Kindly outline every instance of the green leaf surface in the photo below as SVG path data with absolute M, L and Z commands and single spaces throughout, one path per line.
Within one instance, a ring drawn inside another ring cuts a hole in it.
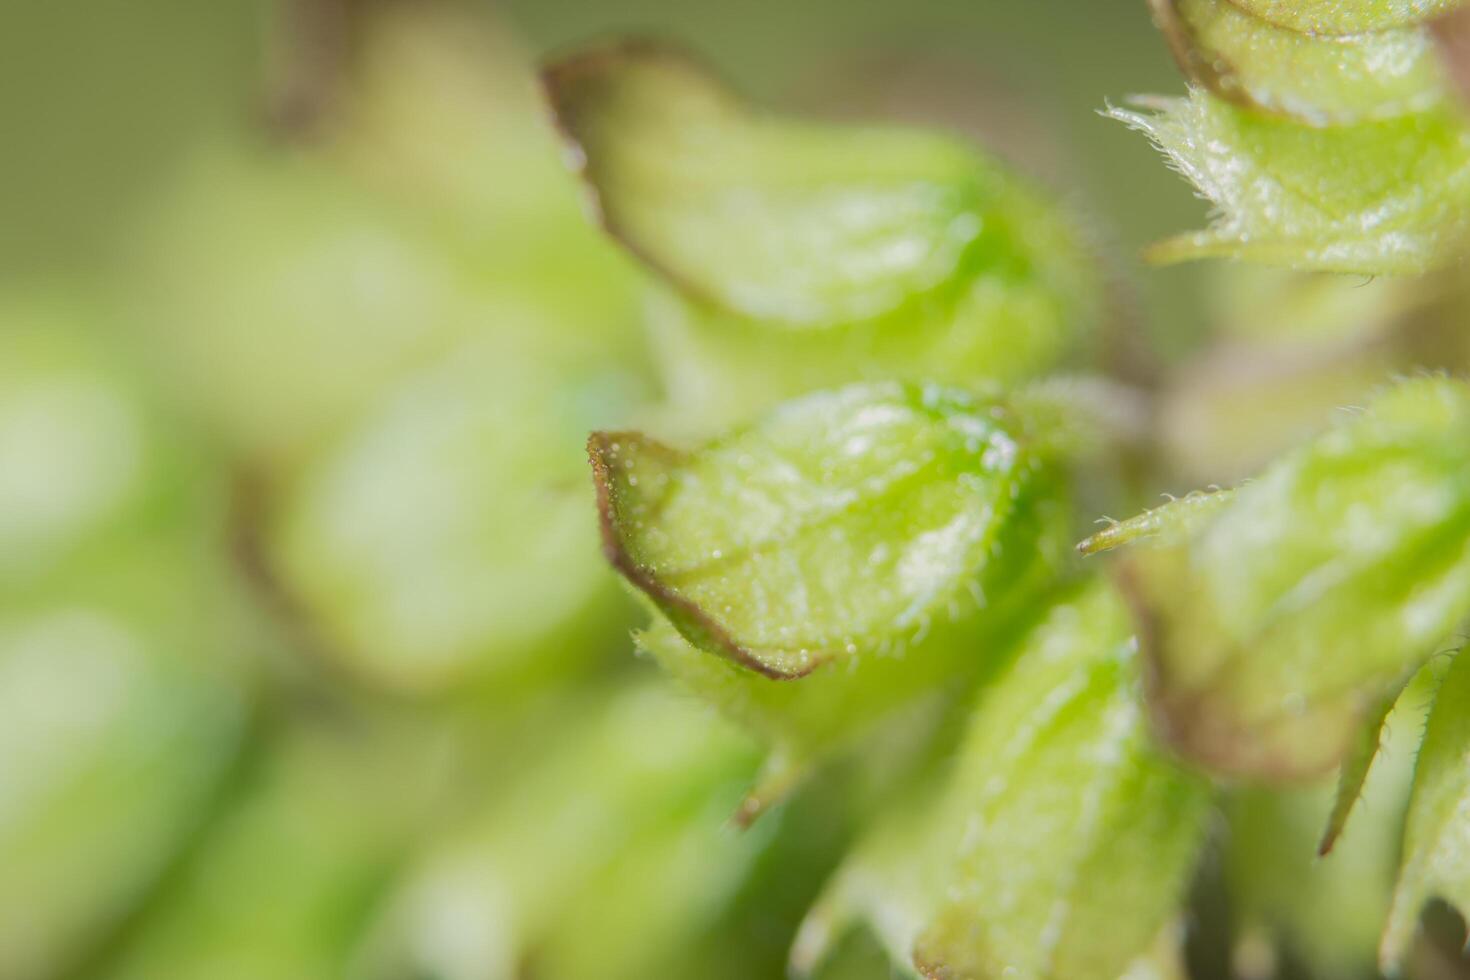
M 1137 665 L 1124 605 L 1105 582 L 1094 581 L 1056 602 L 1019 644 L 1011 667 L 981 691 L 951 769 L 888 815 L 847 862 L 809 919 L 795 951 L 795 965 L 809 970 L 855 918 L 868 921 L 900 963 L 911 958 L 925 977 L 964 980 L 998 977 L 1115 980 L 1152 953 L 1154 942 L 1172 918 L 1201 840 L 1209 792 L 1200 779 L 1183 773 L 1153 745 L 1137 694 Z
M 1418 930 L 1419 917 L 1426 903 L 1435 898 L 1444 899 L 1463 914 L 1470 906 L 1470 773 L 1465 763 L 1470 747 L 1470 658 L 1457 655 L 1435 697 L 1414 772 L 1413 787 L 1403 839 L 1403 857 L 1388 923 L 1380 950 L 1383 969 L 1394 971 L 1402 965 Z
M 1449 637 L 1470 606 L 1470 394 L 1460 381 L 1425 377 L 1390 388 L 1361 412 L 1282 460 L 1239 489 L 1205 523 L 1187 521 L 1127 555 L 1119 570 L 1135 608 L 1144 650 L 1151 664 L 1149 694 L 1162 730 L 1179 751 L 1216 771 L 1239 776 L 1295 779 L 1323 773 L 1345 758 L 1366 719 Z
M 1410 27 L 1345 38 L 1301 34 L 1250 15 L 1230 0 L 1151 0 L 1155 15 L 1185 75 L 1217 96 L 1263 112 L 1283 116 L 1312 126 L 1337 125 L 1391 118 L 1428 109 L 1443 101 L 1448 91 L 1443 67 L 1427 29 Z
M 1037 558 L 1033 548 L 1004 549 L 1008 532 L 1039 499 L 1059 493 L 1059 480 L 1036 445 L 1040 437 L 1004 402 L 933 387 L 878 384 L 816 394 L 784 405 L 754 425 L 687 455 L 635 434 L 596 434 L 589 443 L 610 559 L 631 583 L 648 595 L 689 643 L 771 678 L 799 678 L 825 665 L 871 655 L 922 634 L 932 621 L 985 605 Z
M 1448 108 L 1322 130 L 1251 112 L 1197 89 L 1186 98 L 1150 100 L 1151 114 L 1112 108 L 1109 115 L 1146 134 L 1218 211 L 1212 227 L 1154 245 L 1149 255 L 1160 263 L 1224 256 L 1325 271 L 1373 274 L 1416 274 L 1450 263 L 1462 253 L 1470 223 L 1470 128 L 1456 109 Z
M 1462 5 L 1463 0 L 1229 0 L 1252 15 L 1290 30 L 1311 34 L 1328 35 L 1349 35 L 1382 31 L 1425 21 L 1453 10 Z
M 656 317 L 658 345 L 674 397 L 727 421 L 783 397 L 851 381 L 888 379 L 962 381 L 1024 377 L 1074 354 L 1094 321 L 1102 287 L 1076 226 L 1004 168 L 957 141 L 937 135 L 889 128 L 824 125 L 781 118 L 750 106 L 681 54 L 645 42 L 594 48 L 547 67 L 544 78 L 550 102 L 607 229 L 682 294 Z

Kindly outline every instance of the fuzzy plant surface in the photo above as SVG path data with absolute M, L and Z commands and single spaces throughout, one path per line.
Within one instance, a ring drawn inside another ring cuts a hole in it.
M 1072 543 L 1127 444 L 1126 395 L 1092 382 L 1038 380 L 1080 357 L 1095 307 L 1077 296 L 1093 283 L 1067 216 L 975 153 L 933 136 L 795 122 L 750 107 L 663 47 L 623 43 L 580 53 L 545 70 L 548 97 L 599 220 L 656 278 L 653 324 L 674 412 L 650 431 L 595 432 L 588 443 L 606 556 L 653 618 L 637 642 L 675 681 L 754 736 L 767 758 L 738 815 L 748 825 L 844 759 L 870 760 L 877 777 L 853 845 L 806 916 L 790 960 L 797 974 L 817 975 L 846 936 L 865 930 L 906 974 L 937 980 L 1177 976 L 1194 882 L 1211 828 L 1223 829 L 1238 956 L 1296 956 L 1320 976 L 1362 975 L 1378 956 L 1388 972 L 1405 967 L 1428 899 L 1459 900 L 1458 669 L 1439 691 L 1421 751 L 1415 721 L 1470 606 L 1470 386 L 1446 374 L 1370 381 L 1358 407 L 1313 430 L 1233 489 L 1194 493 Z M 1470 214 L 1470 135 L 1430 19 L 1455 5 L 1157 0 L 1152 8 L 1193 88 L 1186 97 L 1112 115 L 1146 132 L 1219 209 L 1214 227 L 1155 247 L 1156 259 L 1228 256 L 1320 272 L 1423 273 L 1458 261 Z M 1322 321 L 1315 343 L 1337 330 L 1349 305 L 1299 308 Z M 1384 760 L 1388 736 L 1418 767 Z
M 1450 68 L 1451 46 L 1439 43 L 1432 19 L 1462 6 L 1452 0 L 1435 3 L 1281 3 L 1234 0 L 1152 0 L 1155 15 L 1192 87 L 1187 97 L 1140 99 L 1138 109 L 1109 109 L 1109 114 L 1146 134 L 1215 209 L 1211 227 L 1161 242 L 1150 253 L 1160 263 L 1210 257 L 1233 257 L 1296 268 L 1359 273 L 1420 273 L 1462 261 L 1470 220 L 1470 124 Z
M 1106 142 L 1133 136 L 1029 91 L 1012 112 L 957 97 L 985 144 L 924 127 L 808 118 L 749 100 L 687 53 L 647 40 L 600 43 L 535 62 L 501 24 L 447 3 L 299 3 L 333 10 L 341 37 L 295 39 L 310 55 L 296 124 L 196 136 L 129 228 L 109 291 L 0 290 L 0 979 L 424 980 L 1437 980 L 1468 973 L 1455 918 L 1470 912 L 1470 665 L 1470 290 L 1462 266 L 1470 225 L 1470 152 L 1457 0 L 1144 0 L 1164 38 L 1142 37 L 1166 72 L 1172 49 L 1189 91 L 1108 113 L 1145 132 L 1215 209 L 1210 227 L 1155 246 L 1155 259 L 1213 258 L 1172 320 L 1109 242 L 1104 215 L 1130 207 Z M 1036 62 L 1038 89 L 1084 74 L 1077 110 L 1104 100 L 1091 65 L 1133 57 L 1110 33 L 1077 45 L 1047 26 L 987 71 Z M 1008 21 L 1102 23 L 1080 5 L 972 4 L 1005 45 Z M 1087 174 L 1049 167 L 1003 119 L 1051 134 Z M 922 109 L 960 92 L 926 81 Z

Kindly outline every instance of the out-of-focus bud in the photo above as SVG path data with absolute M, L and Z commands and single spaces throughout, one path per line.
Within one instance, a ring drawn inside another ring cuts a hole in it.
M 390 688 L 431 694 L 488 685 L 504 692 L 514 681 L 551 676 L 577 658 L 589 659 L 614 646 L 619 627 L 627 622 L 614 581 L 598 555 L 595 510 L 580 448 L 589 429 L 627 416 L 639 387 L 635 376 L 614 374 L 597 357 L 565 358 L 557 370 L 511 344 L 489 340 L 464 348 L 394 389 L 382 403 L 286 484 L 269 532 L 272 566 L 285 590 L 308 618 L 324 652 L 358 675 Z
M 696 411 L 707 424 L 728 424 L 785 397 L 846 382 L 897 378 L 957 383 L 1030 376 L 1088 347 L 1102 289 L 1076 229 L 1057 209 L 992 161 L 956 141 L 920 132 L 806 124 L 765 113 L 745 103 L 683 55 L 645 42 L 591 49 L 551 65 L 543 74 L 548 95 L 602 223 L 679 295 L 663 298 L 654 327 L 669 386 L 684 411 Z
M 507 785 L 494 787 L 481 809 L 448 833 L 396 888 L 364 948 L 370 976 L 431 975 L 449 980 L 515 980 L 532 961 L 556 977 L 621 980 L 660 975 L 659 964 L 706 930 L 768 840 L 766 834 L 739 834 L 728 822 L 758 761 L 754 745 L 705 709 L 656 686 L 629 687 L 610 696 L 602 708 L 564 733 L 553 735 L 543 757 Z
M 199 478 L 198 455 L 183 436 L 188 427 L 150 399 L 124 356 L 81 326 L 97 314 L 75 306 L 7 299 L 0 313 L 0 745 L 0 975 L 18 980 L 58 976 L 79 968 L 145 898 L 210 813 L 247 725 L 234 609 L 222 571 L 210 550 L 219 540 L 209 519 L 219 513 L 214 481 Z

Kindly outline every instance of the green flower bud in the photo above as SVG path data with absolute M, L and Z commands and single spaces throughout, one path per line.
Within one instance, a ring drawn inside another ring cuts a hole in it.
M 594 49 L 550 66 L 544 74 L 547 93 L 605 227 L 682 296 L 668 301 L 655 327 L 672 391 L 715 420 L 734 420 L 783 397 L 846 382 L 896 378 L 949 382 L 1014 378 L 1033 374 L 1075 352 L 1095 318 L 1099 280 L 1073 226 L 1013 175 L 962 144 L 938 136 L 886 128 L 821 126 L 787 120 L 750 107 L 680 54 L 645 43 Z
M 1458 111 L 1450 108 L 1321 130 L 1252 113 L 1196 90 L 1188 98 L 1151 100 L 1152 114 L 1116 109 L 1108 114 L 1145 133 L 1220 212 L 1212 228 L 1164 241 L 1151 249 L 1150 257 L 1163 263 L 1214 256 L 1337 272 L 1414 274 L 1451 262 L 1460 254 L 1470 223 L 1470 131 Z
M 580 451 L 588 429 L 625 416 L 639 386 L 635 377 L 612 371 L 597 358 L 547 358 L 497 339 L 463 348 L 387 393 L 380 406 L 315 456 L 282 491 L 268 535 L 271 566 L 286 592 L 308 617 L 323 651 L 355 674 L 383 687 L 428 694 L 492 687 L 502 698 L 518 684 L 544 679 L 576 660 L 593 658 L 627 621 L 614 581 L 597 554 L 595 513 Z
M 1200 86 L 1186 99 L 1146 100 L 1152 114 L 1110 109 L 1108 114 L 1145 133 L 1218 211 L 1213 227 L 1154 245 L 1149 256 L 1159 262 L 1226 256 L 1292 267 L 1340 272 L 1414 274 L 1455 263 L 1470 245 L 1470 127 L 1452 94 L 1452 79 L 1429 19 L 1461 5 L 1459 0 L 1312 0 L 1153 0 L 1154 9 L 1184 71 Z
M 1424 22 L 1462 6 L 1465 0 L 1230 0 L 1244 11 L 1280 27 L 1308 34 L 1325 35 L 1354 35 L 1388 30 Z
M 972 396 L 935 387 L 877 384 L 820 393 L 788 403 L 757 423 L 691 453 L 678 452 L 638 434 L 596 434 L 589 443 L 609 559 L 659 611 L 662 621 L 640 643 L 682 681 L 764 736 L 789 763 L 801 763 L 875 725 L 898 706 L 945 689 L 952 692 L 990 662 L 984 633 L 1034 596 L 1060 565 L 1065 528 L 1064 483 L 1055 464 L 1055 437 L 1002 398 Z
M 1315 977 L 1376 977 L 1375 952 L 1388 912 L 1388 899 L 1398 860 L 1404 807 L 1408 797 L 1416 745 L 1422 736 L 1426 707 L 1435 685 L 1431 670 L 1425 668 L 1391 707 L 1362 728 L 1361 746 L 1372 751 L 1356 751 L 1345 764 L 1335 796 L 1330 784 L 1284 790 L 1255 787 L 1236 792 L 1225 807 L 1228 829 L 1223 866 L 1225 884 L 1233 914 L 1237 963 L 1241 973 L 1259 974 L 1272 962 L 1302 963 Z M 1318 844 L 1326 821 L 1329 835 Z
M 118 980 L 150 980 L 161 977 L 267 977 L 296 980 L 349 975 L 366 927 L 405 851 L 430 822 L 434 787 L 442 772 L 444 740 L 392 726 L 376 726 L 363 717 L 343 728 L 340 716 L 328 724 L 306 723 L 275 734 L 234 788 L 225 810 L 200 839 L 197 851 L 107 961 L 105 975 Z
M 846 863 L 808 920 L 793 956 L 797 967 L 809 970 L 849 923 L 866 919 L 899 963 L 913 961 L 922 975 L 935 980 L 975 980 L 992 977 L 1110 980 L 1149 973 L 1155 942 L 1175 914 L 1202 838 L 1209 794 L 1203 781 L 1180 770 L 1153 745 L 1138 695 L 1137 665 L 1125 606 L 1105 582 L 1092 581 L 1056 602 L 1020 642 L 1012 665 L 980 692 L 960 748 L 929 790 L 918 793 L 882 820 Z
M 1255 17 L 1233 0 L 1150 0 L 1155 13 L 1185 74 L 1216 95 L 1249 108 L 1312 126 L 1340 125 L 1388 119 L 1433 108 L 1444 101 L 1449 91 L 1446 74 L 1428 30 L 1415 25 L 1346 38 L 1300 33 Z
M 1128 554 L 1119 569 L 1137 613 L 1143 649 L 1150 664 L 1150 698 L 1162 730 L 1179 751 L 1220 773 L 1291 780 L 1325 772 L 1345 758 L 1362 726 L 1449 637 L 1470 606 L 1470 392 L 1457 380 L 1426 378 L 1401 384 L 1376 398 L 1367 409 L 1266 469 L 1257 479 L 1226 495 L 1181 502 L 1107 532 L 1082 546 L 1091 551 L 1149 528 L 1155 532 L 1150 544 Z

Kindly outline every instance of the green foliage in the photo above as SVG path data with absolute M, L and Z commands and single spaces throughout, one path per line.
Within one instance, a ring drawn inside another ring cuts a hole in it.
M 433 780 L 432 741 L 407 737 L 388 742 L 380 733 L 347 735 L 328 726 L 307 726 L 270 745 L 268 754 L 251 767 L 228 811 L 203 834 L 201 851 L 183 865 L 160 896 L 155 911 L 121 943 L 107 976 L 136 980 L 161 977 L 275 978 L 301 980 L 346 974 L 363 925 L 377 901 L 413 828 L 427 820 L 425 785 Z
M 1222 773 L 1286 779 L 1321 773 L 1342 760 L 1369 714 L 1443 644 L 1470 609 L 1470 455 L 1470 392 L 1457 380 L 1427 378 L 1401 384 L 1374 399 L 1364 411 L 1274 464 L 1199 520 L 1183 519 L 1175 528 L 1164 518 L 1186 506 L 1195 518 L 1200 505 L 1176 505 L 1146 519 L 1164 528 L 1149 545 L 1129 554 L 1120 569 L 1138 614 L 1141 643 L 1153 667 L 1150 695 L 1167 737 L 1181 752 Z
M 1153 8 L 1180 64 L 1191 79 L 1217 96 L 1269 115 L 1282 116 L 1310 126 L 1343 125 L 1398 117 L 1430 109 L 1444 101 L 1448 93 L 1443 68 L 1429 34 L 1415 27 L 1391 29 L 1348 40 L 1314 33 L 1300 33 L 1260 19 L 1230 0 L 1153 0 Z
M 596 48 L 547 67 L 543 79 L 554 110 L 606 228 L 679 293 L 655 322 L 672 392 L 721 423 L 740 418 L 773 399 L 859 379 L 957 382 L 1024 377 L 1062 361 L 1089 344 L 1100 292 L 1098 277 L 1074 224 L 998 164 L 954 140 L 920 132 L 795 122 L 752 108 L 676 52 L 644 43 Z
M 1284 3 L 1277 0 L 1154 0 L 1155 11 L 1185 72 L 1199 85 L 1186 99 L 1148 100 L 1152 113 L 1111 109 L 1108 114 L 1145 133 L 1219 212 L 1211 228 L 1160 242 L 1149 253 L 1158 262 L 1225 256 L 1299 268 L 1366 273 L 1419 273 L 1455 262 L 1465 251 L 1470 197 L 1470 133 L 1426 21 L 1459 3 L 1357 2 Z
M 1434 699 L 1418 756 L 1403 843 L 1403 861 L 1381 950 L 1383 969 L 1393 971 L 1401 967 L 1409 952 L 1422 908 L 1432 897 L 1448 901 L 1463 914 L 1470 906 L 1470 890 L 1467 886 L 1467 836 L 1470 832 L 1465 803 L 1470 792 L 1465 763 L 1470 731 L 1470 660 L 1458 655 L 1450 667 Z
M 609 556 L 626 578 L 652 602 L 672 629 L 652 629 L 640 643 L 683 682 L 771 741 L 783 766 L 797 766 L 871 728 L 904 703 L 960 686 L 993 661 L 994 634 L 1057 573 L 1066 547 L 1065 484 L 1052 448 L 1055 439 L 1002 398 L 972 396 L 946 389 L 888 384 L 851 387 L 790 402 L 749 427 L 690 454 L 680 453 L 635 434 L 597 434 L 590 443 Z
M 1159 261 L 1226 256 L 1267 263 L 1337 272 L 1420 273 L 1454 257 L 1465 235 L 1470 191 L 1470 133 L 1455 110 L 1443 109 L 1381 121 L 1321 129 L 1259 115 L 1195 89 L 1187 98 L 1160 100 L 1153 114 L 1113 109 L 1110 115 L 1144 132 L 1220 211 L 1213 227 L 1154 245 L 1149 255 Z
M 565 668 L 568 659 L 596 652 L 585 636 L 616 615 L 614 579 L 597 556 L 595 507 L 579 449 L 588 429 L 624 415 L 638 388 L 635 378 L 608 371 L 593 358 L 550 358 L 512 343 L 469 344 L 393 389 L 378 408 L 314 458 L 289 484 L 269 542 L 273 568 L 320 625 L 326 650 L 354 673 L 391 688 L 435 694 L 459 686 L 500 684 Z
M 930 787 L 900 802 L 848 861 L 810 919 L 796 950 L 797 964 L 808 969 L 852 919 L 868 920 L 900 962 L 912 958 L 922 975 L 935 978 L 1044 977 L 1114 980 L 1149 953 L 1166 926 L 1194 863 L 1209 796 L 1200 780 L 1182 772 L 1153 746 L 1137 695 L 1137 667 L 1125 607 L 1106 583 L 1094 580 L 1054 603 L 1017 645 L 1011 666 L 980 692 L 956 756 Z
M 1427 708 L 1438 677 L 1428 666 L 1416 676 L 1385 717 L 1364 728 L 1364 738 L 1344 767 L 1336 791 L 1327 782 L 1283 789 L 1255 787 L 1236 790 L 1226 802 L 1224 876 L 1234 917 L 1235 942 L 1245 958 L 1283 959 L 1304 965 L 1313 976 L 1343 978 L 1376 976 L 1376 948 L 1389 913 L 1389 894 L 1398 865 L 1404 813 Z M 1324 822 L 1328 825 L 1330 852 L 1319 843 Z M 1372 752 L 1358 754 L 1370 731 Z
M 246 734 L 249 705 L 231 626 L 238 625 L 219 565 L 201 559 L 216 542 L 208 515 L 213 481 L 200 476 L 198 450 L 183 434 L 188 428 L 154 401 L 112 348 L 83 328 L 98 315 L 86 306 L 39 297 L 7 297 L 0 312 L 0 743 L 0 864 L 0 975 L 30 980 L 75 969 L 178 856 L 215 799 Z
M 920 633 L 931 619 L 965 606 L 984 608 L 1011 581 L 1024 580 L 1028 562 L 1048 559 L 1033 533 L 1022 533 L 1019 548 L 1000 548 L 1010 528 L 1051 524 L 1027 514 L 1053 506 L 1061 488 L 1026 421 L 1001 400 L 972 398 L 960 392 L 889 384 L 846 388 L 788 403 L 756 424 L 686 456 L 636 434 L 597 434 L 589 445 L 599 492 L 609 557 L 631 582 L 649 596 L 687 641 L 770 678 L 799 678 L 828 663 L 856 658 Z

